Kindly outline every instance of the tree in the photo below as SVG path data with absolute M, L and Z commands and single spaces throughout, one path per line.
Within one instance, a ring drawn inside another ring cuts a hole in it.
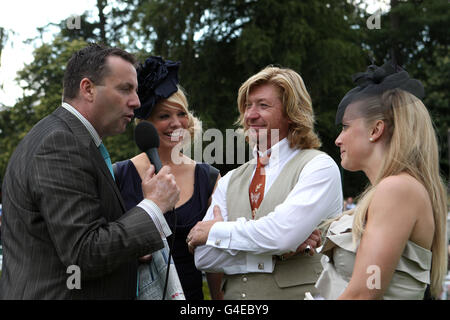
M 232 128 L 238 114 L 236 106 L 237 89 L 244 80 L 269 64 L 277 64 L 295 69 L 302 75 L 314 101 L 319 132 L 324 142 L 324 150 L 336 157 L 336 147 L 327 141 L 334 141 L 336 130 L 333 122 L 335 109 L 339 99 L 344 93 L 349 80 L 343 81 L 342 74 L 350 74 L 360 69 L 363 64 L 362 51 L 358 45 L 359 31 L 351 28 L 356 16 L 355 7 L 342 0 L 335 0 L 328 3 L 309 1 L 300 2 L 290 0 L 236 1 L 212 0 L 160 1 L 122 0 L 110 5 L 105 1 L 98 1 L 99 21 L 89 22 L 88 12 L 82 16 L 81 28 L 77 30 L 67 30 L 64 20 L 60 24 L 61 31 L 52 44 L 44 44 L 35 51 L 35 60 L 18 75 L 25 84 L 26 96 L 13 108 L 18 111 L 7 115 L 28 114 L 26 124 L 20 129 L 21 135 L 39 119 L 48 114 L 59 102 L 61 94 L 61 81 L 65 62 L 70 55 L 65 47 L 74 49 L 86 42 L 108 38 L 110 45 L 122 45 L 130 51 L 136 51 L 141 60 L 151 54 L 182 62 L 180 73 L 181 84 L 186 88 L 191 105 L 203 121 L 205 129 L 213 127 L 222 130 Z M 134 146 L 131 126 L 125 135 L 105 139 L 113 161 L 124 159 L 137 150 Z M 234 166 L 223 166 L 221 171 L 227 171 Z M 110 9 L 109 14 L 105 14 L 106 7 Z
M 449 141 L 447 137 L 447 133 L 450 127 L 450 114 L 448 109 L 450 104 L 449 86 L 450 72 L 450 57 L 448 54 L 448 47 L 440 46 L 432 53 L 432 63 L 427 62 L 422 59 L 418 61 L 422 66 L 424 75 L 422 79 L 426 90 L 426 95 L 424 102 L 430 113 L 437 133 L 440 155 L 441 175 L 446 178 L 449 183 L 450 179 L 449 152 Z
M 350 75 L 362 69 L 366 64 L 363 50 L 359 44 L 361 40 L 361 31 L 351 27 L 362 21 L 357 14 L 358 8 L 344 1 L 281 1 L 264 0 L 262 1 L 214 1 L 215 5 L 208 13 L 210 26 L 200 41 L 199 56 L 197 60 L 202 60 L 203 67 L 198 68 L 191 86 L 192 92 L 202 99 L 198 104 L 206 106 L 210 109 L 215 106 L 211 114 L 218 128 L 229 127 L 237 117 L 236 97 L 239 86 L 246 79 L 268 65 L 273 64 L 291 68 L 300 73 L 312 98 L 317 121 L 316 126 L 323 143 L 322 149 L 333 157 L 337 163 L 341 162 L 334 141 L 338 132 L 334 122 L 335 112 L 340 99 L 351 86 Z M 207 73 L 199 74 L 199 70 L 207 70 Z M 215 81 L 210 82 L 213 73 Z M 201 113 L 206 115 L 207 109 Z
M 441 173 L 444 177 L 448 177 L 449 171 L 449 161 L 447 131 L 450 126 L 450 115 L 448 111 L 449 101 L 449 50 L 450 36 L 448 32 L 450 25 L 450 19 L 448 19 L 448 1 L 444 0 L 424 1 L 401 1 L 397 0 L 391 10 L 381 17 L 382 24 L 381 29 L 366 33 L 365 42 L 378 65 L 392 58 L 395 51 L 395 60 L 408 71 L 410 75 L 423 83 L 426 95 L 423 101 L 431 115 L 437 130 L 439 144 Z
M 448 63 L 449 21 L 445 14 L 448 4 L 446 0 L 424 1 L 395 1 L 392 10 L 381 15 L 381 30 L 368 30 L 365 23 L 369 15 L 359 0 L 300 1 L 288 0 L 179 0 L 175 1 L 155 0 L 98 0 L 99 18 L 92 18 L 88 12 L 82 16 L 81 30 L 68 30 L 64 20 L 59 24 L 61 31 L 52 44 L 43 44 L 35 51 L 35 60 L 19 76 L 26 83 L 27 93 L 16 106 L 6 113 L 0 113 L 0 122 L 13 121 L 22 133 L 38 119 L 48 113 L 60 100 L 62 72 L 69 53 L 65 48 L 74 48 L 88 41 L 104 41 L 109 45 L 121 47 L 136 54 L 141 62 L 150 55 L 159 55 L 167 59 L 181 61 L 180 82 L 187 92 L 190 105 L 203 122 L 203 129 L 218 128 L 224 133 L 225 129 L 233 127 L 238 115 L 236 100 L 238 89 L 243 81 L 269 64 L 274 64 L 291 68 L 300 73 L 312 98 L 316 117 L 316 127 L 323 143 L 322 149 L 340 163 L 340 156 L 334 142 L 339 130 L 334 123 L 337 105 L 346 92 L 353 87 L 351 75 L 365 69 L 371 60 L 380 65 L 395 52 L 398 61 L 415 77 L 422 80 L 428 94 L 424 101 L 431 113 L 437 127 L 442 155 L 441 164 L 444 172 L 448 172 L 448 153 L 446 132 L 449 125 L 448 104 Z M 113 162 L 127 158 L 138 152 L 133 140 L 133 124 L 125 134 L 104 139 Z M 362 173 L 342 172 L 345 195 L 357 195 L 368 181 Z M 0 142 L 0 146 L 5 145 L 7 152 L 18 141 L 19 135 L 7 143 L 4 135 Z M 223 174 L 234 167 L 216 164 Z M 4 169 L 5 154 L 0 155 L 0 170 Z
M 8 36 L 8 34 L 6 30 L 2 27 L 0 27 L 0 67 L 1 65 L 1 54 L 4 47 L 6 43 Z
M 0 68 L 1 66 L 1 62 L 2 52 L 8 42 L 9 37 L 14 33 L 12 30 L 6 29 L 2 27 L 0 27 Z M 4 89 L 3 88 L 3 83 L 0 83 L 0 90 Z M 0 104 L 0 108 L 2 106 L 1 102 Z
M 75 41 L 67 43 L 58 37 L 50 44 L 44 44 L 34 51 L 34 61 L 23 68 L 18 74 L 18 81 L 21 85 L 25 93 L 13 107 L 8 107 L 0 112 L 0 126 L 2 129 L 0 135 L 0 170 L 2 177 L 6 169 L 7 162 L 12 153 L 19 142 L 33 126 L 38 121 L 54 110 L 57 106 L 61 104 L 62 90 L 62 82 L 65 64 L 74 52 L 87 44 L 83 41 Z

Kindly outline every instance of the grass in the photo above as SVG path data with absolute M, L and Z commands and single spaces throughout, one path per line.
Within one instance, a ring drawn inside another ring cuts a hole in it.
M 203 283 L 203 290 L 204 300 L 211 300 L 211 298 L 209 288 L 206 280 L 204 280 Z

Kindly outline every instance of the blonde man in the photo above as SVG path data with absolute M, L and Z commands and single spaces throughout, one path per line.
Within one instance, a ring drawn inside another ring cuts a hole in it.
M 253 154 L 255 159 L 228 173 L 220 180 L 205 218 L 193 228 L 187 238 L 188 245 L 195 249 L 195 260 L 197 268 L 207 271 L 225 273 L 222 285 L 225 299 L 303 299 L 306 291 L 314 291 L 314 284 L 321 272 L 320 255 L 310 255 L 303 252 L 307 245 L 314 247 L 320 243 L 320 236 L 313 232 L 321 220 L 338 215 L 342 209 L 342 190 L 338 167 L 329 156 L 317 150 L 321 143 L 314 130 L 314 117 L 310 97 L 299 74 L 290 69 L 270 66 L 251 77 L 240 87 L 238 96 L 239 120 L 254 147 Z

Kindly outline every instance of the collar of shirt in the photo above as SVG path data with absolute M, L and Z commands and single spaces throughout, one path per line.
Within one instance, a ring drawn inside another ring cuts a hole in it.
M 269 161 L 265 168 L 269 169 L 276 166 L 284 159 L 290 158 L 292 154 L 293 150 L 289 146 L 289 141 L 286 137 L 274 145 L 269 149 L 265 152 L 261 152 L 257 150 L 257 146 L 254 147 L 253 152 L 253 160 L 256 165 L 256 160 L 259 153 L 259 157 L 270 154 Z
M 98 148 L 102 141 L 100 137 L 93 126 L 92 125 L 86 118 L 81 115 L 81 113 L 72 106 L 69 104 L 63 101 L 62 106 L 64 108 L 78 118 L 86 128 L 90 134 L 97 148 Z
M 294 149 L 289 147 L 289 143 L 286 137 L 271 148 L 266 151 L 271 153 L 268 164 L 264 167 L 266 176 L 264 194 L 266 194 L 272 185 L 279 175 L 286 164 L 288 162 L 301 150 L 299 149 Z M 256 169 L 256 155 L 258 151 L 254 148 L 254 154 L 255 158 L 250 161 L 254 161 L 255 167 L 253 175 Z M 263 155 L 267 153 L 259 153 Z

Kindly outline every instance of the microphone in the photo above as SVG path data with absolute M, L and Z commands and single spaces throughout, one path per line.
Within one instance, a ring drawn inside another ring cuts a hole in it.
M 135 141 L 138 147 L 141 151 L 146 153 L 150 161 L 155 167 L 155 174 L 157 174 L 162 167 L 158 152 L 158 148 L 160 143 L 159 136 L 154 126 L 150 122 L 146 121 L 141 121 L 136 127 L 134 131 Z
M 146 121 L 141 121 L 136 127 L 134 132 L 135 136 L 135 141 L 138 147 L 141 151 L 146 153 L 150 161 L 155 167 L 155 174 L 157 174 L 162 167 L 162 164 L 159 157 L 157 150 L 159 146 L 160 142 L 159 136 L 154 126 L 150 122 Z M 173 236 L 171 245 L 169 248 L 168 258 L 165 282 L 162 295 L 162 300 L 165 300 L 166 295 L 168 286 L 169 273 L 170 269 L 172 252 L 172 248 L 174 247 L 174 243 L 176 231 L 177 221 L 177 216 L 175 213 L 175 207 L 171 211 L 175 218 L 173 230 L 172 235 Z

